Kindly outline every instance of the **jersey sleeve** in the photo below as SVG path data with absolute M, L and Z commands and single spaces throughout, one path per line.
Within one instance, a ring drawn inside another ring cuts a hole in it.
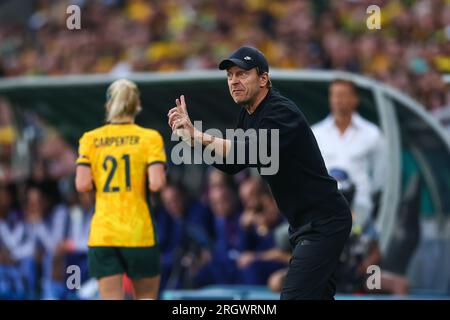
M 78 165 L 90 166 L 91 164 L 91 155 L 92 139 L 86 134 L 84 134 L 79 141 L 79 146 L 78 157 L 76 163 Z
M 156 133 L 151 135 L 150 138 L 150 143 L 147 158 L 147 166 L 157 163 L 161 163 L 165 164 L 167 161 L 166 154 L 164 148 L 164 144 L 162 136 L 157 132 Z

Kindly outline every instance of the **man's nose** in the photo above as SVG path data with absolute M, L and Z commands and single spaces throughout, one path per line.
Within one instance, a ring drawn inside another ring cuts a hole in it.
M 233 77 L 230 81 L 231 86 L 234 87 L 238 86 L 240 83 L 239 79 L 237 77 Z
M 233 85 L 237 85 L 241 82 L 239 82 L 239 78 L 237 76 L 233 75 L 232 75 L 230 80 L 230 84 Z

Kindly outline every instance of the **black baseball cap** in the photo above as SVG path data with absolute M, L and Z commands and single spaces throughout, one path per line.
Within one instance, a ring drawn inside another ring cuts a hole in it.
M 263 53 L 256 48 L 247 46 L 241 47 L 231 54 L 229 58 L 222 61 L 219 65 L 219 70 L 224 70 L 228 69 L 233 66 L 237 66 L 243 69 L 248 70 L 254 68 L 259 67 L 261 71 L 265 72 L 269 72 L 269 66 L 267 61 Z

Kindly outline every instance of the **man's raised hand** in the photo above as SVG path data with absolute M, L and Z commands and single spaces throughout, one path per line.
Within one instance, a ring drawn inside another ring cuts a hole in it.
M 176 99 L 176 106 L 168 111 L 168 123 L 174 133 L 181 137 L 184 141 L 188 140 L 190 141 L 193 136 L 194 132 L 194 128 L 188 114 L 184 95 L 181 95 L 179 99 Z

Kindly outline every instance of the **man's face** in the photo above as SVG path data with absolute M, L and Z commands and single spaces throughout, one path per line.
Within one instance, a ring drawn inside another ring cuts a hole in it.
M 335 83 L 331 85 L 329 92 L 329 101 L 332 113 L 336 115 L 347 115 L 352 113 L 356 108 L 358 104 L 358 99 L 355 92 L 354 92 L 352 87 L 348 84 L 344 83 Z
M 176 218 L 180 218 L 183 216 L 184 210 L 184 206 L 182 198 L 180 196 L 179 191 L 175 188 L 171 186 L 167 186 L 162 190 L 161 197 L 163 205 L 170 215 Z
M 262 79 L 257 73 L 256 69 L 246 70 L 241 68 L 237 66 L 233 66 L 227 70 L 227 75 L 229 90 L 232 97 L 234 101 L 238 104 L 242 105 L 246 105 L 250 103 L 255 99 L 262 87 Z

